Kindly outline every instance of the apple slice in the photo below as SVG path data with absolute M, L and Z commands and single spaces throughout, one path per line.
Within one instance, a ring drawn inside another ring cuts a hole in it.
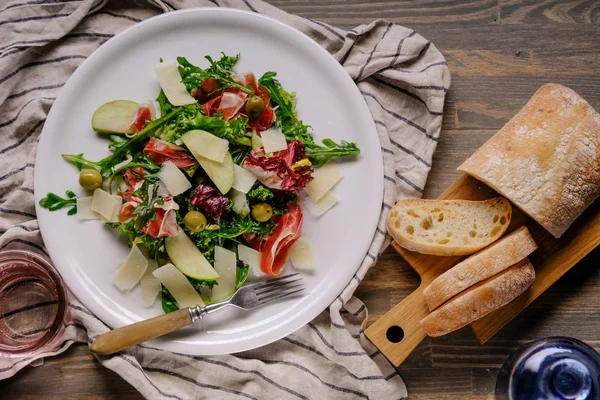
M 178 234 L 174 236 L 165 237 L 165 245 L 168 256 L 176 267 L 185 275 L 191 278 L 199 280 L 213 281 L 219 278 L 219 275 L 184 231 L 180 230 Z
M 124 135 L 131 124 L 133 115 L 139 106 L 139 104 L 135 102 L 127 100 L 115 100 L 101 105 L 95 112 L 92 117 L 92 129 L 100 133 L 117 134 Z
M 195 154 L 194 155 L 200 165 L 212 181 L 222 194 L 227 194 L 231 189 L 235 179 L 234 164 L 231 156 L 228 151 L 222 164 Z

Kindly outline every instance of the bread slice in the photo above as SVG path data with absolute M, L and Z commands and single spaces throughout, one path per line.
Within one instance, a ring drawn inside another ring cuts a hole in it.
M 445 256 L 471 254 L 485 247 L 499 238 L 506 231 L 513 213 L 509 201 L 503 198 L 495 198 L 483 201 L 453 200 L 430 200 L 408 199 L 399 201 L 392 209 L 387 221 L 387 230 L 399 245 L 409 250 L 425 254 Z
M 526 227 L 523 226 L 458 264 L 438 277 L 426 287 L 423 293 L 429 310 L 433 310 L 454 296 L 477 283 L 497 274 L 522 260 L 537 249 L 537 245 Z
M 510 302 L 527 290 L 533 283 L 535 279 L 535 270 L 527 257 L 515 265 L 490 278 L 471 287 L 452 299 L 420 321 L 421 325 L 427 334 L 432 337 L 438 337 L 461 328 L 471 323 Z

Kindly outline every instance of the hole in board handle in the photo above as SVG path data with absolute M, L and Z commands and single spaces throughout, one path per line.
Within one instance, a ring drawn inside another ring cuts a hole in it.
M 386 333 L 387 340 L 393 343 L 398 343 L 402 341 L 404 337 L 404 332 L 402 328 L 398 326 L 393 326 L 389 327 Z

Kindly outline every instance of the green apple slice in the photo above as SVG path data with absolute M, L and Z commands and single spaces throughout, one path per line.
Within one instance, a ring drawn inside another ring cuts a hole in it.
M 92 117 L 92 128 L 96 131 L 101 133 L 116 134 L 124 135 L 131 124 L 133 115 L 136 110 L 139 106 L 139 104 L 135 102 L 127 100 L 116 100 L 104 104 L 96 110 Z
M 176 236 L 170 236 L 165 238 L 165 245 L 167 253 L 173 263 L 184 275 L 197 280 L 213 281 L 219 278 L 219 274 L 215 270 L 188 236 L 181 230 Z

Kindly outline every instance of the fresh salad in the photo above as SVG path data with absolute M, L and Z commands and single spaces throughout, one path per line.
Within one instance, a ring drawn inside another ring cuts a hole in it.
M 275 72 L 267 72 L 257 80 L 253 73 L 236 73 L 233 69 L 240 56 L 223 55 L 218 61 L 206 56 L 209 66 L 204 69 L 179 56 L 176 61 L 161 60 L 154 69 L 161 89 L 155 102 L 149 101 L 141 104 L 128 100 L 115 100 L 100 106 L 92 116 L 92 128 L 107 137 L 111 154 L 98 161 L 87 160 L 83 154 L 63 154 L 64 159 L 79 169 L 79 185 L 89 193 L 79 197 L 72 191 L 66 191 L 66 198 L 50 193 L 39 202 L 41 206 L 52 211 L 67 207 L 69 215 L 77 214 L 81 220 L 98 219 L 127 238 L 131 246 L 130 253 L 120 265 L 112 281 L 120 290 L 127 291 L 140 284 L 144 305 L 149 307 L 160 296 L 164 312 L 226 299 L 250 277 L 261 278 L 280 275 L 289 255 L 294 268 L 302 270 L 315 268 L 309 243 L 300 237 L 303 218 L 301 203 L 316 218 L 336 204 L 337 199 L 331 190 L 343 175 L 331 159 L 359 154 L 359 148 L 353 143 L 324 140 L 319 144 L 314 141 L 311 127 L 303 123 L 297 114 L 295 93 L 286 91 L 279 82 Z

